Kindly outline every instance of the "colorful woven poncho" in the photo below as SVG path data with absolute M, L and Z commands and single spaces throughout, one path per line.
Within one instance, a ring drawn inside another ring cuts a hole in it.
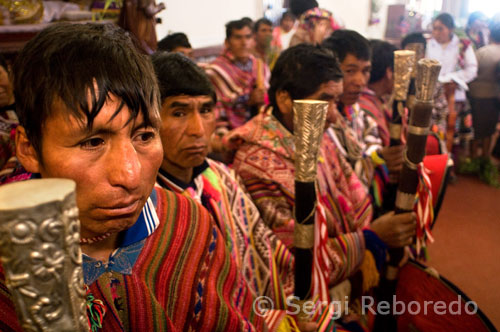
M 236 128 L 244 124 L 250 117 L 250 108 L 247 104 L 252 91 L 258 84 L 258 79 L 262 81 L 265 89 L 269 88 L 268 83 L 270 75 L 269 68 L 252 55 L 251 54 L 245 67 L 238 66 L 235 58 L 227 48 L 224 52 L 208 65 L 204 66 L 207 75 L 214 86 L 218 100 L 216 107 L 216 111 L 218 122 L 218 127 L 222 126 L 231 129 Z M 258 60 L 263 65 L 257 65 Z
M 130 274 L 124 274 L 112 271 L 104 273 L 88 286 L 93 297 L 103 302 L 106 312 L 102 321 L 102 331 L 266 331 L 265 321 L 254 313 L 252 307 L 254 296 L 239 272 L 225 247 L 223 239 L 208 212 L 193 200 L 166 190 L 156 188 L 156 211 L 159 223 L 156 229 L 145 241 Z M 0 330 L 21 331 L 15 312 L 13 303 L 5 283 L 3 271 L 0 265 Z
M 160 185 L 175 192 L 181 193 L 194 199 L 205 206 L 214 218 L 224 237 L 226 244 L 243 276 L 250 288 L 256 296 L 267 296 L 273 301 L 276 312 L 265 317 L 271 331 L 273 331 L 284 322 L 285 312 L 285 299 L 293 294 L 294 284 L 294 260 L 292 254 L 267 226 L 261 218 L 258 210 L 247 193 L 244 192 L 233 171 L 221 163 L 208 159 L 204 164 L 193 169 L 193 180 L 187 185 L 161 169 L 157 179 Z
M 369 197 L 348 163 L 338 152 L 336 146 L 326 133 L 320 150 L 320 160 L 318 166 L 318 198 L 319 208 L 316 214 L 317 235 L 314 249 L 313 290 L 312 296 L 324 301 L 329 301 L 329 289 L 352 275 L 357 271 L 363 260 L 365 251 L 365 239 L 362 231 L 371 221 L 372 211 Z M 294 150 L 293 135 L 268 111 L 259 114 L 242 127 L 235 130 L 231 134 L 237 134 L 244 142 L 237 152 L 233 166 L 238 175 L 242 178 L 246 188 L 253 199 L 266 223 L 289 248 L 293 248 L 293 238 L 294 220 L 293 216 L 294 196 Z M 327 320 L 321 323 L 322 328 L 329 324 Z

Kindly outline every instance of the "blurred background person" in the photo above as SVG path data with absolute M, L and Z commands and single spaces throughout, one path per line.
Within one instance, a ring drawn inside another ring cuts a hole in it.
M 438 60 L 441 64 L 441 70 L 439 76 L 439 81 L 444 84 L 445 95 L 448 103 L 448 125 L 446 137 L 448 151 L 451 152 L 454 141 L 457 115 L 459 117 L 460 131 L 464 140 L 470 140 L 472 135 L 471 131 L 472 123 L 472 118 L 466 107 L 466 96 L 465 92 L 468 88 L 468 83 L 472 81 L 477 75 L 477 60 L 470 40 L 466 39 L 461 39 L 454 33 L 455 25 L 453 17 L 447 13 L 442 13 L 434 19 L 432 26 L 432 37 L 427 44 L 426 53 L 427 58 Z
M 271 70 L 280 53 L 279 48 L 271 44 L 273 37 L 273 31 L 272 22 L 266 18 L 261 18 L 255 22 L 254 27 L 253 26 L 255 44 L 254 49 L 254 55 L 268 65 Z
M 489 40 L 488 19 L 481 11 L 477 11 L 470 14 L 468 20 L 467 25 L 465 31 L 467 37 L 472 41 L 474 49 L 478 49 L 484 46 L 489 44 Z
M 180 32 L 176 32 L 178 33 L 173 33 L 168 35 L 158 42 L 158 51 L 176 52 L 181 53 L 190 58 L 193 58 L 193 50 L 188 38 L 185 33 Z
M 470 171 L 474 171 L 479 173 L 480 178 L 488 183 L 496 183 L 497 175 L 497 169 L 491 164 L 490 155 L 491 139 L 496 130 L 500 112 L 500 83 L 498 79 L 500 60 L 500 21 L 492 21 L 490 25 L 490 35 L 491 43 L 481 48 L 476 52 L 478 63 L 478 76 L 470 85 L 470 98 L 472 110 L 474 133 L 474 140 L 472 146 L 472 157 L 476 158 L 471 161 L 473 167 Z
M 280 25 L 274 28 L 273 32 L 273 36 L 272 45 L 277 47 L 282 51 L 288 48 L 292 37 L 296 31 L 296 18 L 291 11 L 287 11 L 283 13 L 283 14 L 280 20 Z

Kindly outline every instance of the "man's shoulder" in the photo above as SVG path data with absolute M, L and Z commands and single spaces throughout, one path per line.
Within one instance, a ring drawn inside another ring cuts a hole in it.
M 156 211 L 161 222 L 167 221 L 174 222 L 180 221 L 183 222 L 193 222 L 208 218 L 208 213 L 202 205 L 197 202 L 192 198 L 159 186 L 155 186 L 155 188 L 157 199 Z

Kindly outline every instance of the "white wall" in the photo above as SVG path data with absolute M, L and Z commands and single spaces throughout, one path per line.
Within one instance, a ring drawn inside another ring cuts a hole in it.
M 253 0 L 156 0 L 157 3 L 163 1 L 166 5 L 167 9 L 157 14 L 162 20 L 162 24 L 156 25 L 158 41 L 170 32 L 182 32 L 186 33 L 193 47 L 196 48 L 223 44 L 225 36 L 225 29 L 224 25 L 229 21 L 241 18 L 247 16 L 253 19 L 259 19 L 262 15 L 262 1 Z
M 187 34 L 194 48 L 222 44 L 225 37 L 225 31 L 224 26 L 228 21 L 247 16 L 253 19 L 257 19 L 263 16 L 262 0 L 163 0 L 168 8 L 159 14 L 164 23 L 157 25 L 157 35 L 159 40 L 170 32 L 183 32 Z M 319 6 L 333 12 L 335 16 L 341 18 L 347 28 L 357 31 L 369 38 L 382 38 L 385 33 L 385 29 L 387 10 L 387 4 L 397 3 L 397 0 L 382 0 L 383 5 L 380 14 L 381 23 L 369 26 L 370 0 L 318 0 Z

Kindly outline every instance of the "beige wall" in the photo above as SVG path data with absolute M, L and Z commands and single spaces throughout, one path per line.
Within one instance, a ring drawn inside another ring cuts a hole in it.
M 165 36 L 170 32 L 183 32 L 187 34 L 194 48 L 222 44 L 225 37 L 225 23 L 231 20 L 240 18 L 247 16 L 253 19 L 261 17 L 262 13 L 262 2 L 255 0 L 155 0 L 158 2 L 163 1 L 168 8 L 157 15 L 162 18 L 162 24 L 157 25 L 157 35 L 159 40 Z
M 231 20 L 247 16 L 253 19 L 257 19 L 263 16 L 262 1 L 258 0 L 162 0 L 166 2 L 167 9 L 158 15 L 164 20 L 162 24 L 157 25 L 157 34 L 159 39 L 163 38 L 169 32 L 186 32 L 194 48 L 222 44 L 225 36 L 224 24 Z M 346 28 L 355 30 L 370 38 L 382 38 L 385 32 L 387 5 L 397 2 L 397 0 L 382 0 L 384 4 L 380 13 L 381 22 L 372 26 L 368 26 L 369 16 L 370 0 L 318 0 L 320 6 L 331 11 L 344 22 Z

